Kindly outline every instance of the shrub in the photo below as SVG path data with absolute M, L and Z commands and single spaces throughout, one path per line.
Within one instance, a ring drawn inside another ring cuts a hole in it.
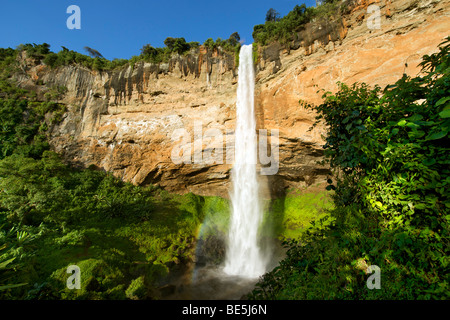
M 56 63 L 58 59 L 58 55 L 52 52 L 45 57 L 43 61 L 44 63 L 52 68 L 54 68 Z
M 140 277 L 133 280 L 132 281 L 129 286 L 126 290 L 125 292 L 126 296 L 128 299 L 137 300 L 141 300 L 146 298 L 147 296 L 147 288 L 145 285 L 143 276 Z

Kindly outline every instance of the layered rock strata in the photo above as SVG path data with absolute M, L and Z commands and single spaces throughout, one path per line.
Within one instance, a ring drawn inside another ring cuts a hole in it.
M 59 102 L 66 103 L 68 110 L 62 122 L 53 128 L 51 134 L 51 147 L 63 155 L 67 162 L 84 167 L 93 166 L 111 172 L 123 179 L 140 185 L 157 184 L 171 192 L 228 196 L 230 172 L 232 165 L 232 152 L 234 137 L 237 73 L 234 56 L 201 48 L 184 56 L 175 56 L 166 64 L 139 63 L 108 72 L 93 71 L 80 66 L 66 66 L 53 69 L 21 57 L 21 73 L 15 76 L 22 87 L 34 90 L 41 96 L 52 87 L 63 86 L 69 90 Z M 267 197 L 282 194 L 289 188 L 322 188 L 329 169 L 316 163 L 323 158 L 323 125 L 308 131 L 316 115 L 300 106 L 299 99 L 311 103 L 320 103 L 322 94 L 319 89 L 336 92 L 338 81 L 346 83 L 364 82 L 383 86 L 396 81 L 405 73 L 412 76 L 419 72 L 418 64 L 423 55 L 435 52 L 450 30 L 449 0 L 436 1 L 430 0 L 380 0 L 376 1 L 356 1 L 352 11 L 343 17 L 326 23 L 313 22 L 297 34 L 287 50 L 285 45 L 274 43 L 260 50 L 256 70 L 256 105 L 258 129 L 279 130 L 279 168 L 276 174 L 263 177 Z M 216 147 L 223 148 L 222 160 L 209 164 L 204 156 Z M 190 151 L 183 163 L 178 164 L 173 161 L 173 147 Z M 369 5 L 377 5 L 380 15 L 379 28 L 373 28 L 373 11 L 368 12 Z M 189 136 L 174 140 L 174 133 L 183 133 Z M 207 136 L 211 132 L 221 133 L 217 140 Z

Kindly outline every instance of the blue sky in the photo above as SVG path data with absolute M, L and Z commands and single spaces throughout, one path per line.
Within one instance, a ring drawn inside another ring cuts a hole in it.
M 138 55 L 143 45 L 149 43 L 155 47 L 164 47 L 163 41 L 168 37 L 183 37 L 188 41 L 197 41 L 202 43 L 208 38 L 218 38 L 227 39 L 232 33 L 237 31 L 246 44 L 253 43 L 252 34 L 254 25 L 264 23 L 267 10 L 273 7 L 283 16 L 293 9 L 295 5 L 304 3 L 308 6 L 314 5 L 314 0 L 184 0 L 79 0 L 2 0 L 0 7 L 0 48 L 16 47 L 20 44 L 49 42 L 52 51 L 57 52 L 61 50 L 61 46 L 83 53 L 86 46 L 96 49 L 107 59 L 120 58 L 127 59 L 134 55 Z M 81 30 L 69 30 L 65 24 L 70 15 L 66 11 L 69 5 L 78 5 L 81 11 Z

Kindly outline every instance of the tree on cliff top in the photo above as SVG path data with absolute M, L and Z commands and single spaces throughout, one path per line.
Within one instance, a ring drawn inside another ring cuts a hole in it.
M 164 42 L 165 45 L 169 48 L 170 52 L 176 52 L 180 54 L 181 54 L 189 50 L 190 46 L 189 45 L 186 41 L 185 38 L 176 38 L 168 37 Z
M 92 58 L 103 58 L 102 54 L 98 51 L 92 48 L 85 46 L 84 48 Z
M 239 36 L 238 32 L 235 32 L 231 34 L 228 40 L 228 42 L 233 46 L 237 46 L 235 45 L 239 44 L 240 38 L 240 34 Z
M 269 21 L 279 21 L 280 19 L 280 15 L 275 9 L 271 8 L 267 11 L 266 16 L 266 22 Z

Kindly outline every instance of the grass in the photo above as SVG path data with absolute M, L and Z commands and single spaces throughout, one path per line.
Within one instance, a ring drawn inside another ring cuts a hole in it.
M 266 212 L 264 225 L 266 229 L 271 228 L 276 237 L 281 240 L 292 239 L 298 239 L 311 224 L 312 222 L 325 216 L 325 211 L 332 208 L 332 203 L 328 192 L 325 191 L 316 193 L 305 192 L 301 190 L 296 190 L 283 197 L 271 201 Z

